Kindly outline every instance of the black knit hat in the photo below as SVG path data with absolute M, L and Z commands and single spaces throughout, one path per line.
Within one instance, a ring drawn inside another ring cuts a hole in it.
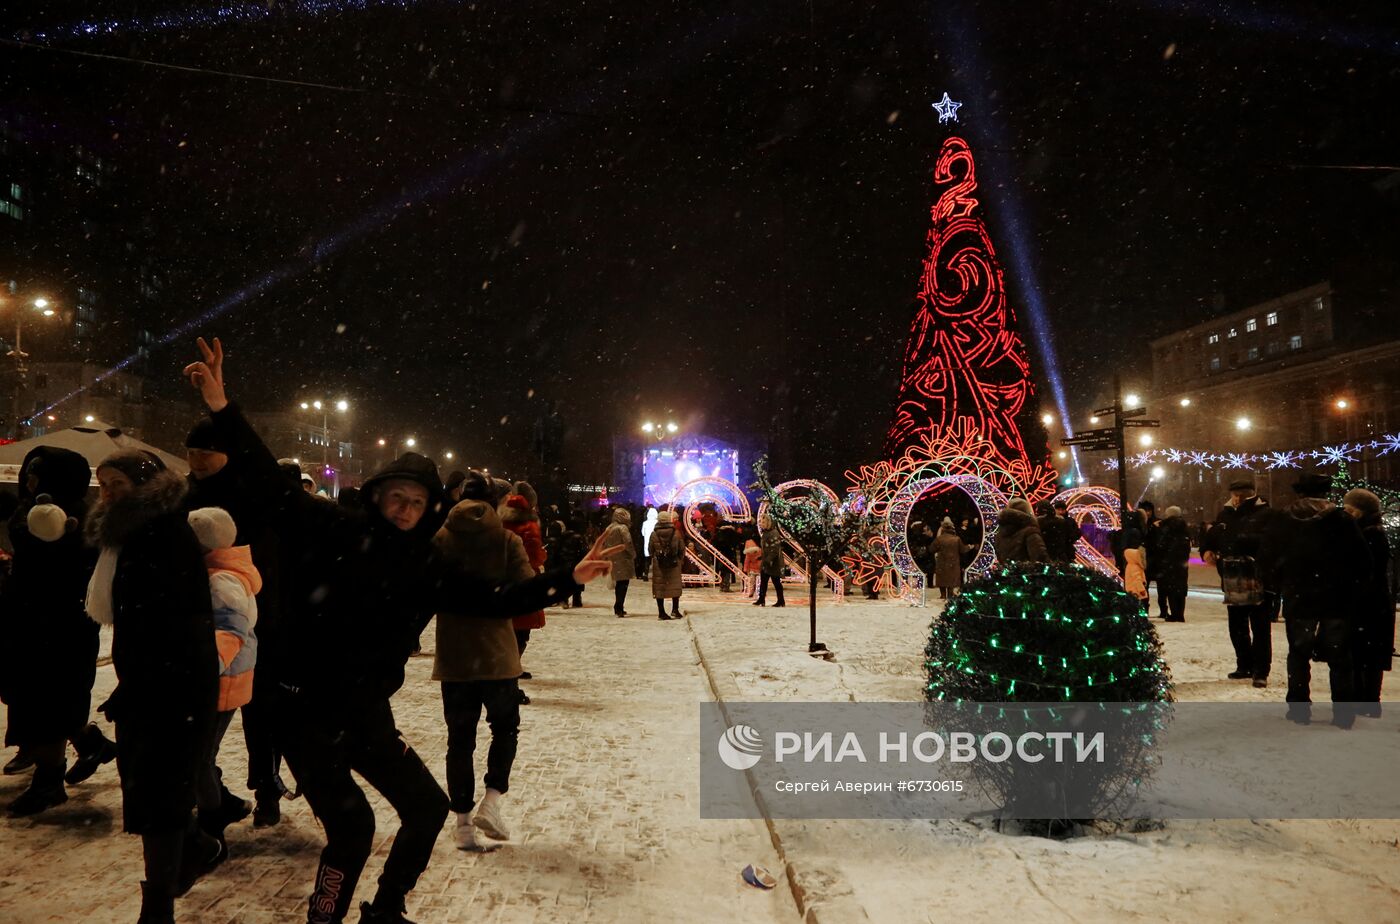
M 444 486 L 447 491 L 450 492 L 464 481 L 467 477 L 466 473 L 459 470 L 455 470 L 448 475 Z
M 205 418 L 194 425 L 187 437 L 185 443 L 186 448 L 199 450 L 212 451 L 226 454 L 230 454 L 230 449 L 211 419 Z

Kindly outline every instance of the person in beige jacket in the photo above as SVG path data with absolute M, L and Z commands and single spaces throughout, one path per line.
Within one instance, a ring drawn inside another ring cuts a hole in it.
M 454 841 L 460 850 L 490 850 L 497 845 L 478 839 L 476 828 L 495 838 L 509 840 L 509 831 L 501 816 L 500 801 L 509 789 L 509 776 L 517 751 L 520 710 L 518 678 L 522 670 L 519 649 L 511 620 L 452 612 L 439 612 L 436 617 L 436 648 L 432 678 L 441 682 L 444 714 L 448 730 L 446 767 L 449 801 L 456 818 Z M 467 499 L 454 506 L 433 541 L 441 555 L 473 576 L 504 583 L 528 580 L 535 574 L 521 539 L 503 526 L 494 505 L 484 500 Z M 478 722 L 484 708 L 492 737 L 488 751 L 484 797 L 477 805 L 474 757 Z

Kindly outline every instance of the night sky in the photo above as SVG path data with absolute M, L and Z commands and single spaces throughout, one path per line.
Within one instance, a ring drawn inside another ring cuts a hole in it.
M 377 2 L 248 4 L 252 17 L 220 16 L 214 4 L 40 3 L 0 14 L 0 36 L 40 35 L 41 50 L 4 44 L 0 107 L 79 132 L 118 133 L 132 184 L 157 207 L 188 320 L 274 272 L 280 279 L 202 328 L 229 344 L 231 388 L 251 406 L 283 405 L 300 389 L 348 395 L 367 435 L 411 432 L 476 464 L 525 470 L 531 422 L 553 401 L 568 423 L 567 460 L 578 478 L 606 478 L 612 434 L 667 415 L 690 430 L 775 433 L 774 419 L 790 418 L 787 471 L 839 483 L 843 468 L 874 459 L 889 421 L 932 200 L 931 161 L 946 133 L 930 106 L 945 90 L 962 103 L 960 130 L 978 157 L 983 206 L 1038 370 L 1051 332 L 1073 409 L 1082 409 L 1116 370 L 1145 387 L 1151 376 L 1146 340 L 1206 318 L 1219 298 L 1232 310 L 1329 277 L 1358 314 L 1400 299 L 1400 23 L 1393 3 L 834 3 Z M 63 33 L 86 18 L 130 25 L 93 38 Z M 62 49 L 184 65 L 201 74 L 68 54 Z M 188 358 L 184 346 L 159 352 L 154 368 L 169 376 Z M 1026 305 L 1042 302 L 1052 331 L 1032 331 Z M 212 74 L 208 70 L 329 85 L 315 88 Z

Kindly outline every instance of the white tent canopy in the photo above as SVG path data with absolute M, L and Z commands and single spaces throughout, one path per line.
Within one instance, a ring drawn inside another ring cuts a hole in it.
M 167 467 L 183 475 L 188 473 L 189 467 L 183 458 L 163 451 L 124 434 L 119 428 L 99 421 L 90 424 L 57 431 L 6 445 L 0 447 L 0 483 L 18 483 L 21 466 L 26 455 L 35 448 L 41 446 L 69 449 L 81 454 L 93 468 L 111 454 L 122 449 L 137 449 L 150 451 L 159 457 Z M 97 485 L 94 473 L 91 485 Z

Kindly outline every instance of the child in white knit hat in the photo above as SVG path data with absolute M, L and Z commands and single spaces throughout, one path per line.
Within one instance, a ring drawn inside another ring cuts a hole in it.
M 261 576 L 253 563 L 249 546 L 234 546 L 237 530 L 232 517 L 223 508 L 211 507 L 191 511 L 187 518 L 205 552 L 205 562 L 209 577 L 220 672 L 219 694 L 216 720 L 196 787 L 199 827 L 219 840 L 226 856 L 225 827 L 248 816 L 251 810 L 249 803 L 232 795 L 223 785 L 217 763 L 219 748 L 235 711 L 251 700 L 258 642 L 254 630 L 257 617 L 256 595 L 262 588 Z

